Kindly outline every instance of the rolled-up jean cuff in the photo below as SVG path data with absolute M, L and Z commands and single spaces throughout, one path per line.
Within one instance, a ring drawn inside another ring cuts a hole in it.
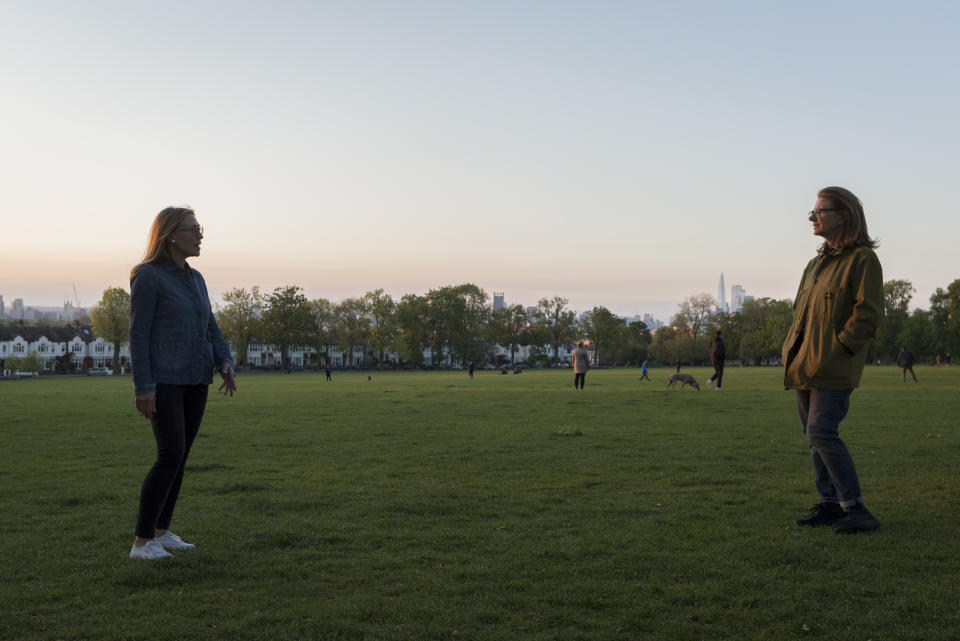
M 847 500 L 843 500 L 838 503 L 843 508 L 848 508 L 854 506 L 865 503 L 862 496 L 855 499 Z

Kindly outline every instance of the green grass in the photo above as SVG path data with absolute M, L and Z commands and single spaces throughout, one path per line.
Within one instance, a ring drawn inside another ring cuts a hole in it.
M 471 382 L 464 373 L 335 373 L 333 384 L 314 373 L 242 376 L 237 398 L 212 397 L 189 466 L 173 529 L 199 547 L 162 562 L 129 561 L 140 484 L 155 451 L 148 424 L 134 412 L 130 379 L 79 378 L 0 381 L 0 429 L 4 450 L 0 478 L 0 639 L 359 639 L 813 639 L 932 640 L 957 638 L 960 573 L 958 499 L 960 369 L 919 368 L 920 385 L 900 383 L 896 369 L 868 367 L 841 431 L 852 451 L 869 506 L 884 526 L 876 533 L 847 537 L 792 525 L 817 499 L 791 393 L 782 390 L 782 369 L 729 368 L 724 392 L 664 392 L 666 370 L 652 370 L 653 383 L 640 383 L 638 370 L 591 370 L 585 392 L 574 392 L 570 371 L 528 371 L 519 376 L 482 372 Z M 708 370 L 690 369 L 702 382 Z

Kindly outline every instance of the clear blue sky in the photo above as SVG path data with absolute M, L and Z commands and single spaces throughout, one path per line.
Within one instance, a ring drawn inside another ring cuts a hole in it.
M 565 295 L 577 310 L 603 304 L 623 316 L 649 312 L 667 321 L 683 298 L 703 291 L 715 295 L 720 272 L 755 296 L 792 298 L 803 266 L 819 244 L 805 218 L 819 188 L 837 183 L 854 191 L 865 203 L 871 234 L 879 237 L 885 279 L 907 278 L 918 288 L 914 304 L 927 308 L 929 294 L 960 276 L 952 244 L 960 234 L 954 186 L 960 173 L 960 38 L 960 7 L 948 2 L 165 2 L 34 2 L 7 0 L 0 5 L 0 181 L 2 188 L 0 295 L 51 306 L 72 297 L 72 282 L 87 306 L 109 286 L 127 287 L 127 272 L 141 256 L 152 215 L 168 204 L 191 204 L 207 231 L 202 256 L 192 263 L 205 274 L 214 299 L 230 287 L 301 285 L 309 297 L 340 299 L 381 287 L 396 296 L 463 281 L 506 293 L 507 301 L 533 305 L 539 296 Z

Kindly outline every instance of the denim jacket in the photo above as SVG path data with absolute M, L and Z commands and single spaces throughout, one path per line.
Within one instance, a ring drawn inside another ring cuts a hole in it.
M 144 264 L 131 279 L 130 346 L 135 394 L 154 393 L 157 383 L 170 384 L 212 384 L 214 370 L 233 363 L 229 348 L 212 312 L 204 279 L 201 274 L 187 266 L 183 269 L 172 263 Z

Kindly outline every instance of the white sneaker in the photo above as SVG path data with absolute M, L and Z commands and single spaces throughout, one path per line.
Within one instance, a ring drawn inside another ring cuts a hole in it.
M 170 531 L 167 532 L 153 540 L 167 550 L 183 550 L 195 548 L 195 545 L 184 541 L 177 535 Z
M 130 559 L 137 559 L 152 560 L 171 557 L 175 556 L 169 553 L 155 540 L 151 540 L 141 546 L 133 545 L 130 554 Z

